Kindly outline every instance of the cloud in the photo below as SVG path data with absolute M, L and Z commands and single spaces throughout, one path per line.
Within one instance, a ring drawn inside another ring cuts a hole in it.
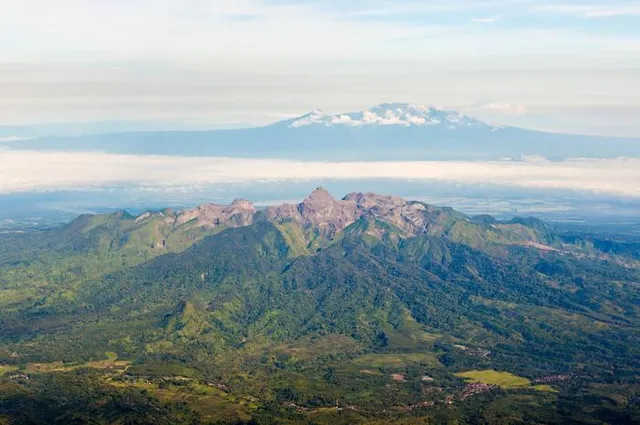
M 561 162 L 544 161 L 537 158 L 517 161 L 473 162 L 464 161 L 342 162 L 312 162 L 258 159 L 212 158 L 193 158 L 158 156 L 121 155 L 97 153 L 61 153 L 0 150 L 0 193 L 92 188 L 109 186 L 138 187 L 161 190 L 189 187 L 212 187 L 219 184 L 265 181 L 292 181 L 326 179 L 348 180 L 369 179 L 391 179 L 457 182 L 468 184 L 494 184 L 512 187 L 590 191 L 619 196 L 640 197 L 640 159 L 594 160 L 572 160 Z
M 400 55 L 410 58 L 423 51 L 427 58 L 444 46 L 452 58 L 457 53 L 491 52 L 500 44 L 515 53 L 529 52 L 528 46 L 534 46 L 538 40 L 535 35 L 520 34 L 517 28 L 500 28 L 500 37 L 485 41 L 482 26 L 470 25 L 470 21 L 478 23 L 496 22 L 501 16 L 516 16 L 525 30 L 550 29 L 532 20 L 530 11 L 593 16 L 610 16 L 639 13 L 640 6 L 624 3 L 599 6 L 570 3 L 558 5 L 539 0 L 440 0 L 425 2 L 410 0 L 387 1 L 379 0 L 341 2 L 330 0 L 313 1 L 227 0 L 188 1 L 118 0 L 103 2 L 79 0 L 22 0 L 18 2 L 5 2 L 0 21 L 2 29 L 0 59 L 27 60 L 34 58 L 81 60 L 148 59 L 201 60 L 204 56 L 220 62 L 233 61 L 250 61 L 254 57 L 318 58 L 389 57 Z M 584 39 L 588 46 L 593 34 L 577 31 L 571 36 Z M 566 34 L 554 47 L 560 47 L 567 39 Z M 144 22 L 144 31 L 140 31 L 140 22 Z
M 113 0 L 106 3 L 77 0 L 63 0 L 55 3 L 45 0 L 22 0 L 18 2 L 7 3 L 0 18 L 3 33 L 0 37 L 0 59 L 27 60 L 34 54 L 57 61 L 62 59 L 74 61 L 92 59 L 111 61 L 115 58 L 131 60 L 153 60 L 164 59 L 196 61 L 206 57 L 219 61 L 220 57 L 237 62 L 247 61 L 247 54 L 264 58 L 286 58 L 325 56 L 336 58 L 346 56 L 350 53 L 374 54 L 376 44 L 409 37 L 423 37 L 433 31 L 426 25 L 403 25 L 385 20 L 376 23 L 349 19 L 348 13 L 335 7 L 324 9 L 316 7 L 314 2 L 295 2 L 248 0 L 167 1 L 139 0 Z M 144 23 L 144 31 L 140 31 L 140 23 Z
M 492 102 L 476 103 L 472 105 L 468 110 L 472 111 L 476 110 L 480 110 L 507 115 L 522 115 L 527 114 L 528 111 L 524 105 L 498 101 L 496 102 Z
M 577 4 L 563 3 L 534 6 L 531 10 L 538 12 L 543 12 L 579 16 L 587 18 L 603 18 L 621 16 L 636 16 L 640 15 L 640 5 L 627 3 L 618 3 L 612 2 L 606 5 L 582 4 Z
M 530 107 L 565 106 L 568 101 L 607 107 L 639 103 L 640 29 L 580 19 L 575 16 L 609 16 L 635 13 L 637 7 L 630 1 L 544 0 L 348 0 L 164 0 L 112 0 L 107 2 L 80 0 L 5 0 L 0 18 L 0 109 L 5 124 L 76 121 L 129 120 L 163 120 L 226 124 L 233 122 L 264 124 L 273 112 L 296 111 L 295 115 L 318 107 L 337 111 L 358 109 L 386 100 L 406 99 L 419 103 L 439 103 L 455 109 L 476 99 L 518 98 Z M 638 135 L 638 120 L 630 119 L 625 135 Z M 561 131 L 586 131 L 591 126 L 589 117 L 586 122 Z M 607 132 L 620 134 L 620 125 L 611 125 Z M 502 16 L 508 23 L 490 25 Z M 615 75 L 601 73 L 602 68 L 615 71 Z
M 471 21 L 475 23 L 482 23 L 486 24 L 490 23 L 494 23 L 502 19 L 501 17 L 475 17 L 477 18 L 472 18 Z

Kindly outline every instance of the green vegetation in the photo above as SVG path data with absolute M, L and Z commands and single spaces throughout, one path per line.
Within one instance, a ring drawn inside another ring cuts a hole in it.
M 14 372 L 18 370 L 18 368 L 17 366 L 7 365 L 0 365 L 0 375 L 11 372 Z
M 420 353 L 402 354 L 399 353 L 395 354 L 369 354 L 358 357 L 350 363 L 363 367 L 383 369 L 403 367 L 412 364 L 420 364 L 427 365 L 431 367 L 438 367 L 439 365 L 435 353 Z
M 543 391 L 555 393 L 559 392 L 556 389 L 549 385 L 534 385 L 532 388 L 538 391 Z
M 530 384 L 530 380 L 507 372 L 501 372 L 493 370 L 486 370 L 478 371 L 474 370 L 465 372 L 457 373 L 456 375 L 470 380 L 476 382 L 478 382 L 490 385 L 495 385 L 505 389 L 528 387 Z
M 573 424 L 630 424 L 638 422 L 638 329 L 640 325 L 640 258 L 634 242 L 612 242 L 554 234 L 543 222 L 521 220 L 507 224 L 477 223 L 450 209 L 432 209 L 430 226 L 425 235 L 412 237 L 394 225 L 376 219 L 362 218 L 328 241 L 318 230 L 291 222 L 274 223 L 264 220 L 245 227 L 208 229 L 189 222 L 179 225 L 151 215 L 142 221 L 123 213 L 101 216 L 85 216 L 62 228 L 39 233 L 0 235 L 0 424 L 67 423 L 241 424 L 528 423 Z

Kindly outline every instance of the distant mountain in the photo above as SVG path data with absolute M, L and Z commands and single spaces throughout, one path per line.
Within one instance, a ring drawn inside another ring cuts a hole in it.
M 4 147 L 15 149 L 74 151 L 94 151 L 118 153 L 196 156 L 266 157 L 316 160 L 495 160 L 508 158 L 518 160 L 524 157 L 540 155 L 553 160 L 577 157 L 608 158 L 625 156 L 640 157 L 640 139 L 555 134 L 510 127 L 495 126 L 457 113 L 424 106 L 399 103 L 386 103 L 363 111 L 332 115 L 317 110 L 302 116 L 263 127 L 231 130 L 195 131 L 134 132 L 73 137 L 49 137 L 33 140 L 3 143 Z
M 0 125 L 0 142 L 8 142 L 12 139 L 21 140 L 46 137 L 76 137 L 101 134 L 108 134 L 128 132 L 176 131 L 198 131 L 225 128 L 233 128 L 234 126 L 224 126 L 208 125 L 186 124 L 162 121 L 157 122 L 151 121 L 97 121 L 93 122 L 65 122 L 29 125 Z

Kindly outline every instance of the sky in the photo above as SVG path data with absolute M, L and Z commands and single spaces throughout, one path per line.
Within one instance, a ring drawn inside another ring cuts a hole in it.
M 384 101 L 410 102 L 450 108 L 497 123 L 562 132 L 632 136 L 640 136 L 640 4 L 637 0 L 255 0 L 111 0 L 107 2 L 80 0 L 0 0 L 0 125 L 115 120 L 169 121 L 210 125 L 261 125 L 319 108 L 332 112 L 359 110 Z

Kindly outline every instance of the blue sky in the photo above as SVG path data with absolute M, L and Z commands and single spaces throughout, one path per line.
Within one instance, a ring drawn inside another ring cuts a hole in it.
M 236 123 L 261 124 L 316 108 L 337 112 L 364 108 L 382 101 L 404 101 L 440 105 L 494 121 L 557 131 L 640 136 L 640 2 L 620 0 L 597 1 L 577 0 L 350 0 L 111 0 L 107 2 L 80 0 L 22 0 L 3 4 L 0 22 L 0 124 L 100 120 L 165 120 L 211 124 Z

